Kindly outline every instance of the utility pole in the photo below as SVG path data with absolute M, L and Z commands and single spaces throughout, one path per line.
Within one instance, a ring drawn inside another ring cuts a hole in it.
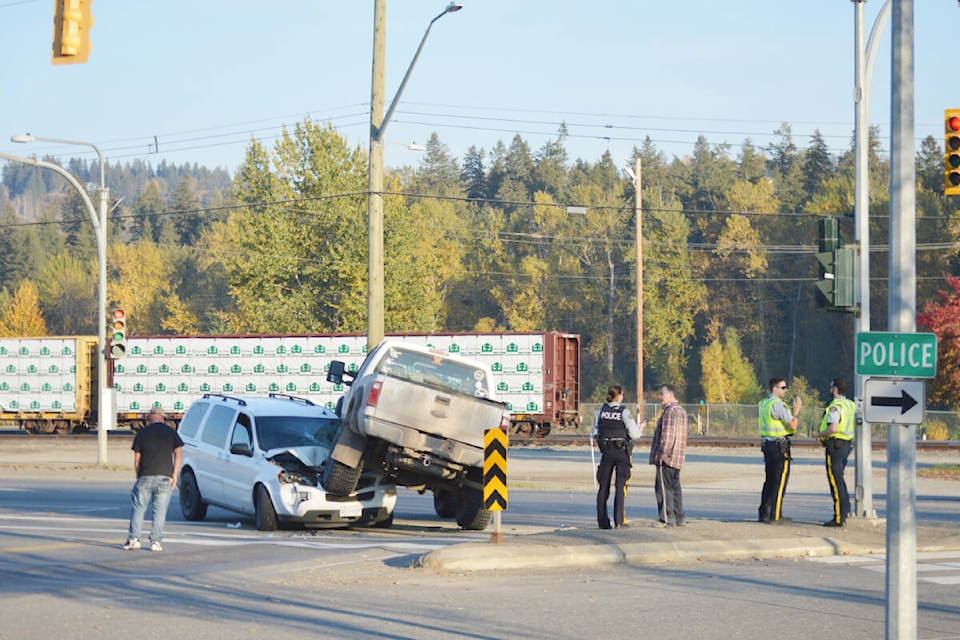
M 644 365 L 643 326 L 643 284 L 642 221 L 642 159 L 638 154 L 635 159 L 635 178 L 634 182 L 635 188 L 635 229 L 636 261 L 637 333 L 636 338 L 637 360 L 636 368 L 638 403 L 638 422 L 644 420 L 644 384 L 643 369 Z
M 405 87 L 418 60 L 433 24 L 447 14 L 459 11 L 463 6 L 455 2 L 450 2 L 443 11 L 430 21 L 417 50 L 386 113 L 384 113 L 385 97 L 385 56 L 386 0 L 375 0 L 370 128 L 369 133 L 368 202 L 368 293 L 367 346 L 369 351 L 382 341 L 385 332 L 384 309 L 384 238 L 383 179 L 384 134 Z

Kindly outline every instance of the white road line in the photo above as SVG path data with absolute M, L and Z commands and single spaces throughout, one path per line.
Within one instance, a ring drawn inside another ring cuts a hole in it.
M 916 574 L 918 582 L 927 582 L 944 585 L 955 585 L 960 584 L 960 551 L 944 551 L 942 552 L 925 552 L 917 554 Z M 886 558 L 884 554 L 869 556 L 848 556 L 812 557 L 807 559 L 813 562 L 837 565 L 843 564 L 858 566 L 865 570 L 883 574 L 886 570 Z M 956 572 L 955 575 L 943 575 L 947 572 Z

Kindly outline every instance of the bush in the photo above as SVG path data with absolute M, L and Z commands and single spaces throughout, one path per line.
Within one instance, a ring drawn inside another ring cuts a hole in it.
M 940 420 L 931 420 L 923 426 L 923 432 L 928 440 L 941 441 L 949 440 L 949 429 L 946 423 Z

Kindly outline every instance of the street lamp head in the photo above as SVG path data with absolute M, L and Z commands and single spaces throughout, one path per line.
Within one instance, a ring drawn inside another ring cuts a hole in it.
M 17 143 L 27 143 L 36 142 L 36 137 L 29 133 L 24 134 L 20 134 L 11 136 L 11 141 Z
M 450 2 L 450 4 L 445 8 L 445 13 L 450 13 L 458 11 L 463 8 L 462 4 L 454 2 Z
M 410 143 L 405 145 L 408 150 L 415 151 L 426 151 L 426 146 L 413 142 L 415 143 Z

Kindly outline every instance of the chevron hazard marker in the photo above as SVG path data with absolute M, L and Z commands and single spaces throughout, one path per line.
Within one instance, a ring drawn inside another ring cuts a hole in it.
M 488 429 L 484 434 L 483 492 L 483 507 L 490 511 L 501 511 L 507 509 L 507 434 L 502 428 Z

